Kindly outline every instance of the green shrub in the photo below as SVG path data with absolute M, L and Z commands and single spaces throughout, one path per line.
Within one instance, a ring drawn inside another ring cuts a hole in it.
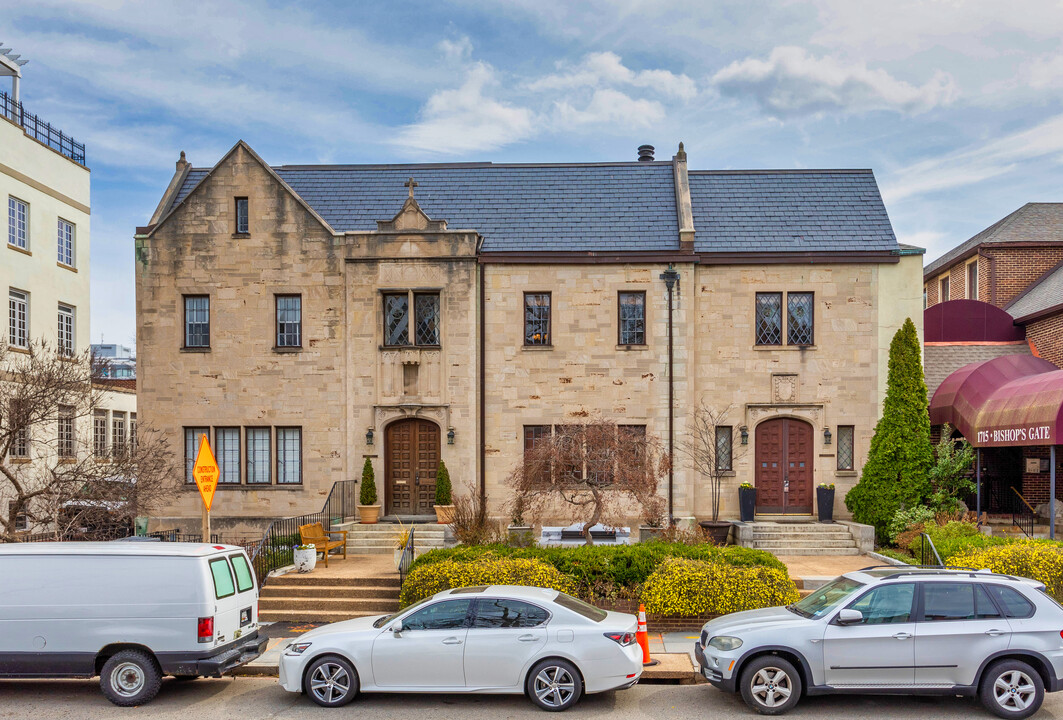
M 377 492 L 375 484 L 374 471 L 370 460 L 367 456 L 363 465 L 361 485 L 359 499 L 359 504 L 366 506 L 377 504 Z
M 874 551 L 881 555 L 909 564 L 918 564 L 919 561 L 911 555 L 905 552 L 886 548 L 880 548 Z
M 435 505 L 441 505 L 446 506 L 452 504 L 452 487 L 448 469 L 443 461 L 440 461 L 437 471 L 435 490 Z
M 570 593 L 575 589 L 571 580 L 546 563 L 537 560 L 491 557 L 480 559 L 476 562 L 461 562 L 450 560 L 425 564 L 412 568 L 408 574 L 400 592 L 400 603 L 403 607 L 447 589 L 481 585 L 520 585 L 551 588 Z
M 910 508 L 897 510 L 890 522 L 888 529 L 888 534 L 890 541 L 896 543 L 897 537 L 913 526 L 932 522 L 935 517 L 934 511 L 922 505 L 917 505 Z
M 722 562 L 708 562 L 677 558 L 671 558 L 662 563 L 659 569 L 648 578 L 641 598 L 648 612 L 667 615 L 694 616 L 706 613 L 719 614 L 789 604 L 798 600 L 799 594 L 795 584 L 785 572 L 774 568 L 756 567 L 738 567 Z
M 992 547 L 966 549 L 948 557 L 947 564 L 981 569 L 987 568 L 995 572 L 1034 579 L 1044 583 L 1049 593 L 1058 601 L 1063 601 L 1063 553 L 1059 544 L 1033 541 L 1017 541 L 1006 544 Z
M 972 523 L 957 521 L 951 521 L 942 526 L 935 523 L 927 523 L 924 528 L 924 532 L 929 536 L 940 556 L 943 560 L 952 555 L 971 549 L 977 549 L 1007 544 L 1013 541 L 1007 538 L 985 535 Z M 909 549 L 913 555 L 919 555 L 921 546 L 921 538 L 917 536 L 909 543 Z

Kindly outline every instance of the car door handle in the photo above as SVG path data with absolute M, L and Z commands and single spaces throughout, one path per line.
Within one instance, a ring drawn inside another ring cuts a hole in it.
M 536 635 L 530 634 L 526 634 L 518 637 L 517 639 L 522 642 L 536 642 L 538 639 Z
M 456 637 L 448 637 L 442 641 L 443 644 L 452 645 L 462 644 L 462 640 Z
M 986 631 L 985 630 L 985 634 L 989 636 L 995 637 L 1004 633 L 1000 630 L 996 629 L 990 629 Z
M 891 636 L 895 639 L 902 640 L 910 639 L 912 636 L 912 634 L 905 632 L 899 632 Z

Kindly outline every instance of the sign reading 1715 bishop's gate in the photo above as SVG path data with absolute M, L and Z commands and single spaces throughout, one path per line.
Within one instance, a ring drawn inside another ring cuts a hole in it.
M 1007 428 L 997 428 L 977 431 L 977 445 L 1023 445 L 1052 444 L 1052 425 L 1032 425 Z

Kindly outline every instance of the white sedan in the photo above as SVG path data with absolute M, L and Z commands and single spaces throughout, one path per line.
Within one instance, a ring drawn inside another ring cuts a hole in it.
M 545 711 L 567 710 L 586 694 L 631 687 L 642 674 L 642 652 L 636 640 L 637 619 L 632 615 L 605 611 L 556 590 L 518 586 L 478 586 L 443 591 L 390 616 L 365 617 L 323 626 L 303 635 L 286 646 L 279 663 L 279 683 L 289 692 L 306 692 L 316 704 L 336 708 L 352 701 L 358 692 L 523 693 Z

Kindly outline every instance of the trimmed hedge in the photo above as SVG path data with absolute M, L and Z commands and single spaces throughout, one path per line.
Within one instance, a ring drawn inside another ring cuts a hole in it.
M 649 613 L 688 617 L 709 613 L 721 614 L 788 604 L 799 600 L 799 594 L 795 584 L 784 571 L 766 567 L 740 567 L 720 562 L 709 562 L 678 558 L 665 560 L 647 580 L 641 598 Z
M 482 585 L 520 585 L 551 588 L 571 594 L 575 589 L 571 580 L 546 563 L 534 559 L 493 558 L 481 558 L 475 562 L 465 562 L 450 560 L 418 565 L 410 570 L 400 591 L 400 605 L 404 607 L 442 591 L 453 588 Z
M 1058 601 L 1063 601 L 1063 553 L 1058 543 L 1041 541 L 1016 541 L 1004 545 L 982 548 L 968 549 L 949 556 L 946 561 L 947 564 L 981 569 L 987 568 L 995 572 L 1034 579 L 1044 583 L 1048 592 Z

